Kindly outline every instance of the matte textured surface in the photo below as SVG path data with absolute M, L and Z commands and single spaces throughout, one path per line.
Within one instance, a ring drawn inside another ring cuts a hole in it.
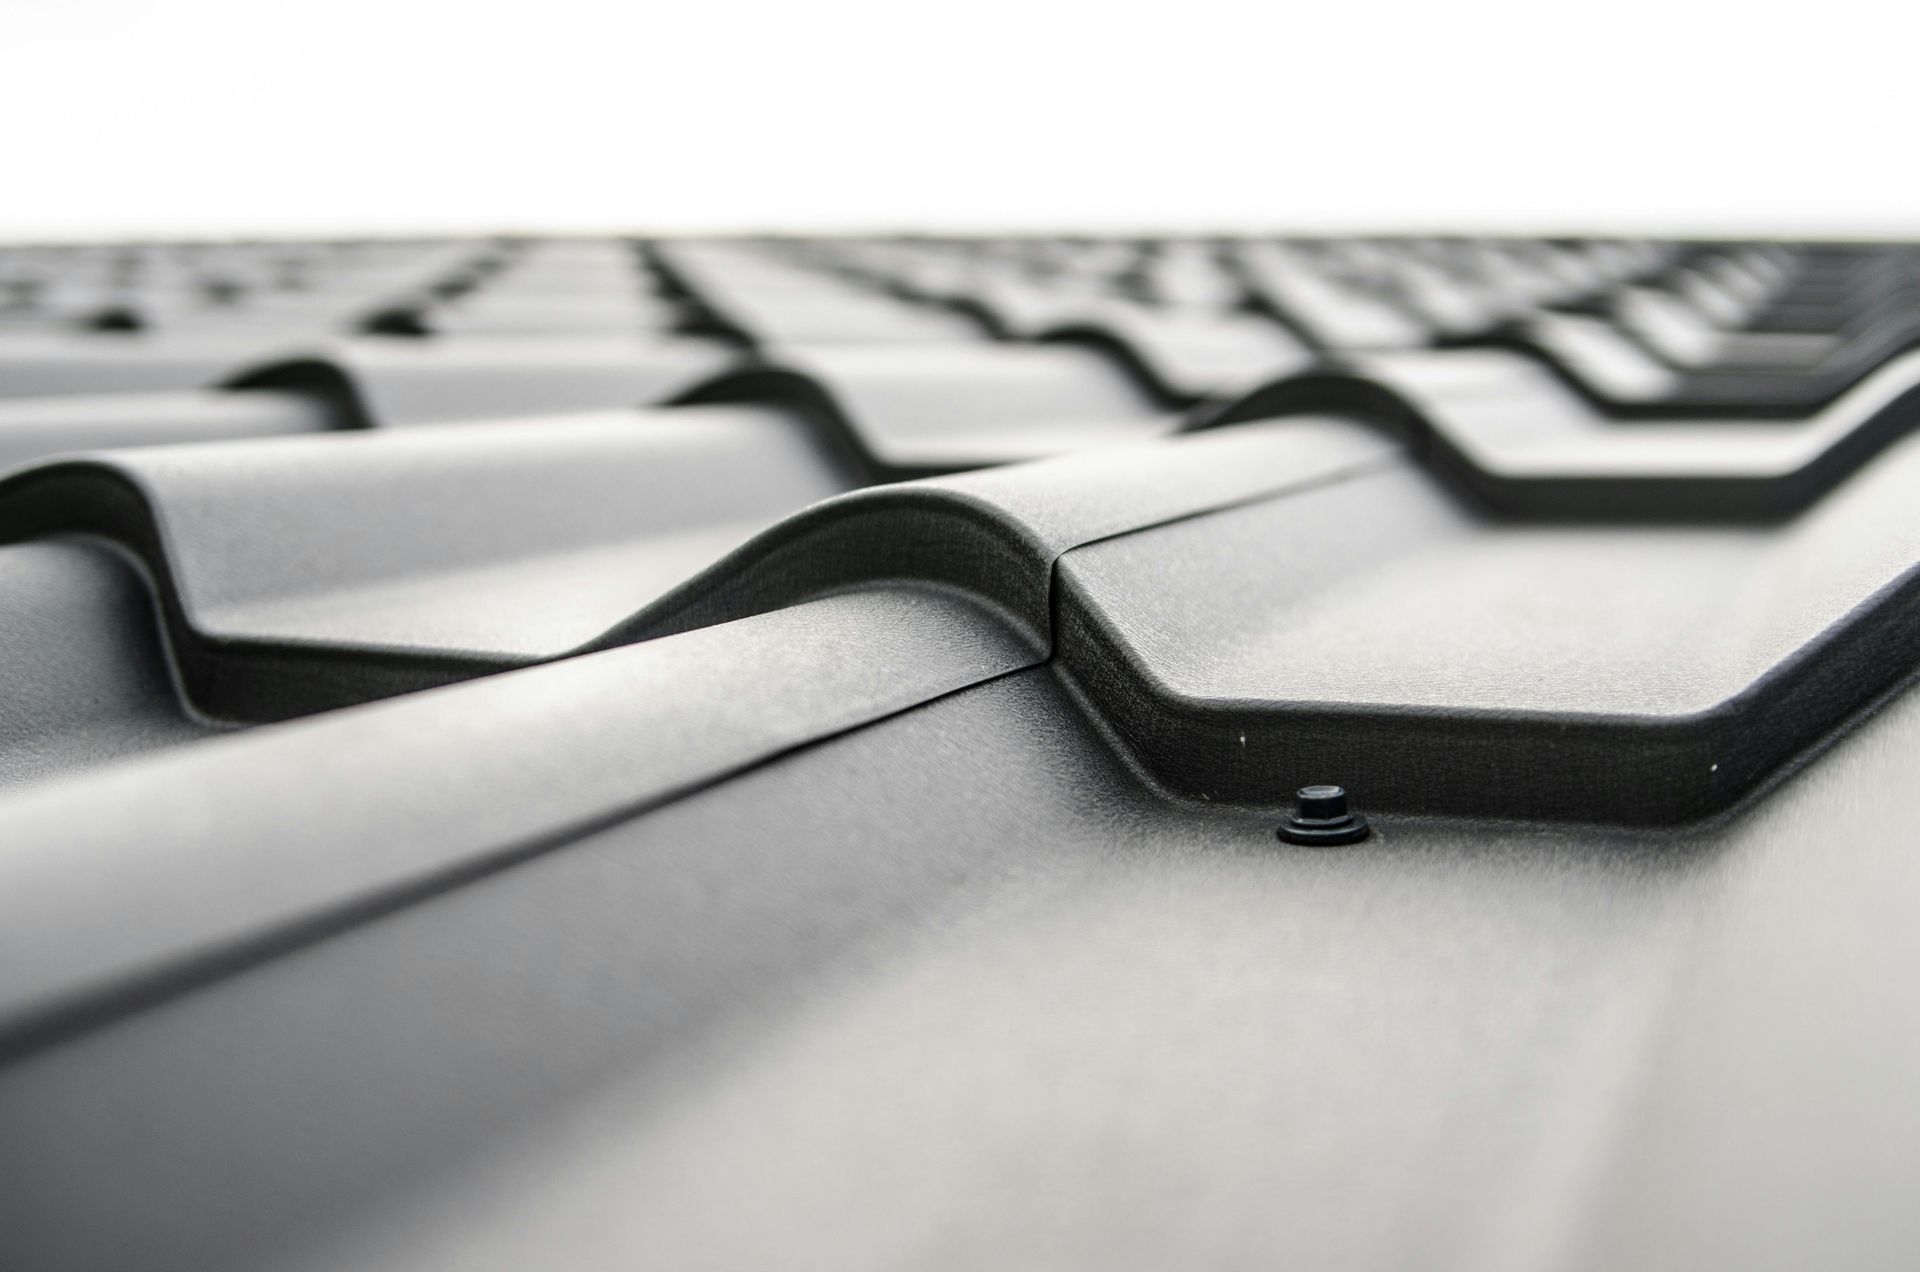
M 1919 1257 L 1914 818 L 1920 582 L 1920 250 L 1908 245 L 1470 239 L 499 240 L 0 247 L 0 1267 L 86 1270 L 795 1267 L 1906 1268 Z M 1344 848 L 1291 847 L 1274 835 L 1296 786 L 1341 783 L 1374 831 Z
M 100 544 L 53 540 L 0 547 L 0 584 L 8 603 L 0 609 L 0 644 L 7 652 L 3 663 L 5 711 L 0 717 L 0 784 L 11 785 L 82 769 L 115 758 L 192 739 L 208 729 L 183 715 L 175 695 L 150 594 L 131 565 Z

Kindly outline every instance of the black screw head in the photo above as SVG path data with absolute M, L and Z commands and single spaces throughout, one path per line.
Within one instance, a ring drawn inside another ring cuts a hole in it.
M 1315 785 L 1302 788 L 1297 792 L 1296 799 L 1295 816 L 1302 819 L 1319 820 L 1329 820 L 1343 818 L 1349 814 L 1348 799 L 1344 788 L 1332 785 Z
M 1278 829 L 1278 838 L 1289 843 L 1319 846 L 1333 846 L 1358 842 L 1371 833 L 1366 819 L 1350 808 L 1346 790 L 1336 785 L 1310 785 L 1297 791 L 1294 811 Z

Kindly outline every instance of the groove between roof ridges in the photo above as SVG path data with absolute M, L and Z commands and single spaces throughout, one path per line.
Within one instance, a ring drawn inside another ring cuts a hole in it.
M 1044 527 L 956 478 L 864 488 L 823 501 L 789 515 L 683 582 L 647 602 L 603 633 L 541 662 L 727 622 L 853 588 L 917 581 L 957 586 L 1012 620 L 1037 650 L 1051 647 L 1048 599 L 1052 562 L 1075 544 L 1289 491 L 1304 479 L 1297 473 L 1228 466 L 1210 475 L 1188 460 L 1195 487 L 1187 496 L 1166 494 L 1163 450 L 1154 443 L 1150 452 L 1134 447 L 1136 472 L 1126 479 L 1158 500 L 1077 534 L 1071 526 Z M 526 660 L 332 643 L 257 639 L 220 634 L 200 620 L 179 577 L 185 563 L 163 498 L 138 469 L 106 455 L 52 461 L 0 479 L 0 541 L 21 541 L 66 534 L 92 535 L 111 541 L 137 556 L 156 595 L 179 674 L 194 708 L 214 719 L 253 720 L 286 718 L 502 670 Z M 1335 429 L 1349 468 L 1378 457 L 1383 446 L 1352 429 Z M 1131 448 L 1116 448 L 1074 461 L 1051 461 L 1050 475 L 1105 463 Z

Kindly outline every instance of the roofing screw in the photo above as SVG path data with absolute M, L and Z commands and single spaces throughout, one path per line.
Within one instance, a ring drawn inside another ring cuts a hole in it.
M 1346 791 L 1337 785 L 1310 785 L 1297 791 L 1294 811 L 1278 829 L 1278 838 L 1289 843 L 1322 846 L 1342 845 L 1357 842 L 1367 837 L 1369 828 L 1366 818 L 1350 809 Z

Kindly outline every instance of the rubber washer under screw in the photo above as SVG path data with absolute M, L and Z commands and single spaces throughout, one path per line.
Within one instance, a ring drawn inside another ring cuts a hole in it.
M 1367 837 L 1371 831 L 1365 818 L 1350 808 L 1346 790 L 1336 785 L 1311 785 L 1297 791 L 1294 811 L 1277 830 L 1278 838 L 1289 843 L 1317 846 L 1336 846 L 1357 842 Z

